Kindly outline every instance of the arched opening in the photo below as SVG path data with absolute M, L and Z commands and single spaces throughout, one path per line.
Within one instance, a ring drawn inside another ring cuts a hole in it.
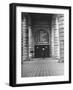
M 35 32 L 35 38 L 34 36 L 35 42 L 35 44 L 40 44 L 38 45 L 43 44 L 49 44 L 49 34 L 46 30 L 42 29 L 38 30 Z
M 35 52 L 35 58 L 43 58 L 50 57 L 50 42 L 49 44 L 50 38 L 49 34 L 46 30 L 42 29 L 39 29 L 41 30 L 37 30 L 35 33 L 34 42 L 35 40 L 35 46 L 34 44 Z

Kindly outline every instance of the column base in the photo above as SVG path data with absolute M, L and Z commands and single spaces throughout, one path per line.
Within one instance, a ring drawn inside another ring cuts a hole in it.
M 64 59 L 60 59 L 59 58 L 58 63 L 64 63 Z

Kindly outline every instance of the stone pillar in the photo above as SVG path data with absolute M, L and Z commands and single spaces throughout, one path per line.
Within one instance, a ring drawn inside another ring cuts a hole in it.
M 22 56 L 21 60 L 22 58 L 22 64 L 23 62 L 23 61 L 27 60 L 28 54 L 28 33 L 27 24 L 27 20 L 26 16 L 22 13 L 22 17 L 21 30 L 21 58 Z
M 62 14 L 58 16 L 59 26 L 59 32 L 60 44 L 60 58 L 59 62 L 64 62 L 64 14 L 63 16 Z
M 28 33 L 29 41 L 29 58 L 31 58 L 33 54 L 32 51 L 33 51 L 32 44 L 32 31 L 31 26 L 28 27 L 28 31 L 29 35 Z
M 59 43 L 59 28 L 57 15 L 53 15 L 52 19 L 51 30 L 51 45 L 52 57 L 56 59 L 60 59 L 60 51 L 59 46 L 60 48 Z
M 53 59 L 54 57 L 54 27 L 53 24 L 54 26 L 54 21 L 52 17 L 51 29 L 51 55 Z
M 55 23 L 54 36 L 54 49 L 55 57 L 58 59 L 60 59 L 60 52 L 59 39 L 59 27 L 58 22 L 58 18 L 57 15 L 55 19 Z

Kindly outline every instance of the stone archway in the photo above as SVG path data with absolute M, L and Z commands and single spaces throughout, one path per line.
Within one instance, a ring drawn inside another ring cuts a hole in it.
M 50 47 L 49 40 L 50 42 L 49 33 L 47 31 L 49 30 L 41 29 L 37 29 L 39 30 L 35 31 L 35 35 L 34 40 L 35 43 L 34 48 L 35 58 L 45 58 L 50 57 Z
M 37 22 L 34 18 L 33 20 L 31 16 L 29 19 L 27 14 L 26 16 L 24 13 L 23 17 L 24 16 L 22 19 L 22 28 L 21 33 L 22 31 L 21 35 L 22 33 L 22 46 L 21 44 L 22 48 L 21 46 L 22 52 L 22 61 L 25 60 L 30 60 L 28 59 L 32 57 L 32 51 L 34 52 L 33 48 L 35 44 L 34 40 L 33 42 L 34 38 L 32 38 L 36 36 L 34 35 L 33 37 L 34 31 L 37 31 L 41 29 L 47 31 L 49 34 L 50 38 L 49 43 L 51 47 L 50 46 L 51 52 L 51 57 L 53 57 L 57 59 L 60 59 L 64 61 L 64 16 L 60 15 L 52 15 L 51 19 L 52 20 L 48 19 L 49 18 L 48 16 L 46 20 L 45 18 L 45 22 L 43 19 L 43 16 L 41 20 L 43 20 L 43 21 L 40 21 L 37 17 Z M 34 16 L 35 19 L 35 15 L 31 15 Z M 41 14 L 40 18 L 42 16 Z
M 35 32 L 35 37 L 34 38 L 35 44 L 49 44 L 49 39 L 50 41 L 49 37 L 50 39 L 49 34 L 45 29 L 40 29 L 36 31 Z

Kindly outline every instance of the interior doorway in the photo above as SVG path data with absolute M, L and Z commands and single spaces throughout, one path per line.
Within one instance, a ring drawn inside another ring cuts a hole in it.
M 35 50 L 35 58 L 46 58 L 50 57 L 50 47 L 49 43 L 50 37 L 49 39 L 49 34 L 46 30 L 40 29 L 41 30 L 37 30 L 35 33 L 35 48 L 34 46 Z
M 46 58 L 50 57 L 50 52 L 49 45 L 35 45 L 35 58 Z

